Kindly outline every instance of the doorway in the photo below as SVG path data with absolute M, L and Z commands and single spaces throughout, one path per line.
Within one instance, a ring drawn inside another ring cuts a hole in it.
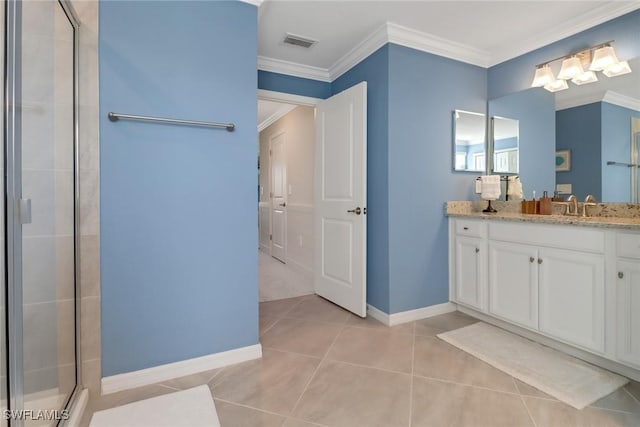
M 315 106 L 259 99 L 258 103 L 259 119 L 259 172 L 259 281 L 260 301 L 290 298 L 314 293 L 313 282 L 313 246 L 314 242 L 313 223 L 313 176 L 314 170 Z
M 1 211 L 4 216 L 4 272 L 6 300 L 2 301 L 1 331 L 7 338 L 1 340 L 2 349 L 1 398 L 3 409 L 10 410 L 11 425 L 32 425 L 31 417 L 39 416 L 37 425 L 53 426 L 68 416 L 67 410 L 79 390 L 80 378 L 79 368 L 77 275 L 78 255 L 78 152 L 77 148 L 78 20 L 69 1 L 25 2 L 9 0 L 4 3 L 5 70 L 4 147 L 5 205 Z M 0 425 L 7 425 L 3 416 Z

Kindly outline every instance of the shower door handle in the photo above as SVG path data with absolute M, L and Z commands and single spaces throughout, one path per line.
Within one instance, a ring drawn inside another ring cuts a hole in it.
M 31 199 L 20 199 L 19 210 L 20 224 L 29 224 L 32 222 L 32 218 Z

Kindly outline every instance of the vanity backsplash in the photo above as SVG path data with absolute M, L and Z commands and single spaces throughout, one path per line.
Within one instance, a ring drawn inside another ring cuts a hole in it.
M 624 203 L 598 203 L 594 206 L 589 207 L 589 216 L 593 217 L 616 218 L 640 218 L 640 204 Z M 452 215 L 459 214 L 480 213 L 487 205 L 487 201 L 481 200 L 476 201 L 450 201 L 445 203 L 445 214 Z M 522 205 L 520 200 L 515 201 L 492 201 L 492 205 L 498 212 L 518 214 L 522 212 Z M 553 204 L 553 214 L 561 215 L 565 207 Z M 582 211 L 582 202 L 578 202 L 579 210 Z

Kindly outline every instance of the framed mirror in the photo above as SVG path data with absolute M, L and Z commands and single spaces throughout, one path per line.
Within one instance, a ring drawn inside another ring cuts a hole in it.
M 492 153 L 492 166 L 490 169 L 492 173 L 501 174 L 519 174 L 519 120 L 496 116 L 491 118 L 490 135 L 490 148 L 489 152 Z
M 471 112 L 460 110 L 454 110 L 453 115 L 453 171 L 479 172 L 484 173 L 486 170 L 486 146 L 485 142 L 486 128 L 485 114 Z

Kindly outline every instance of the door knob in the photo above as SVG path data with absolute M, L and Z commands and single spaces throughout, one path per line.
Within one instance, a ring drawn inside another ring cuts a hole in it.
M 535 260 L 535 258 L 534 257 L 530 257 L 529 259 L 532 264 Z
M 542 264 L 543 262 L 543 260 L 542 259 L 538 259 L 538 264 Z
M 624 273 L 622 272 L 618 272 L 618 278 L 622 279 L 623 277 L 624 279 Z
M 348 213 L 355 213 L 356 215 L 360 215 L 362 211 L 360 207 L 356 207 L 355 209 L 347 210 Z
M 286 207 L 286 203 L 283 203 L 279 204 L 279 206 L 284 207 Z

